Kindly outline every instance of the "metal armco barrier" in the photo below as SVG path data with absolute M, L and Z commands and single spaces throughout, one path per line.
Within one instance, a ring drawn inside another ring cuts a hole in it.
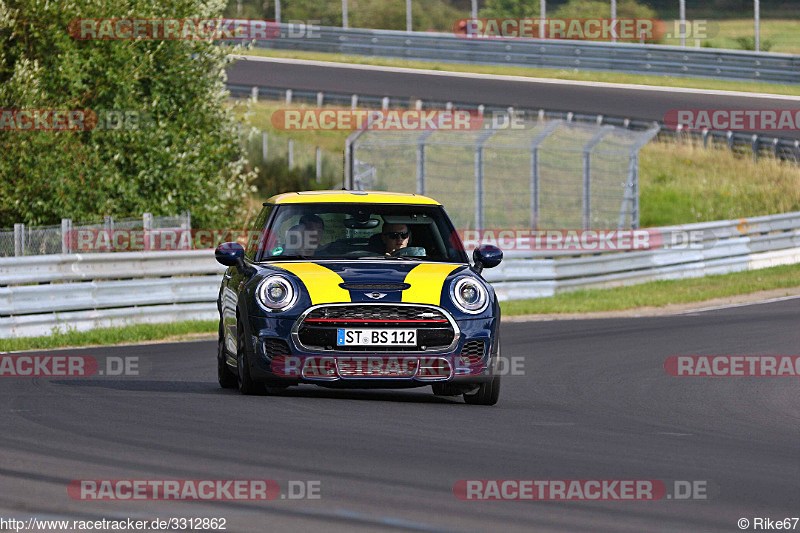
M 672 46 L 561 40 L 470 38 L 447 33 L 395 31 L 391 30 L 355 29 L 281 24 L 280 38 L 256 41 L 258 47 L 288 50 L 297 50 L 450 62 L 524 66 L 543 68 L 600 70 L 630 73 L 719 78 L 786 83 L 800 83 L 800 56 L 790 54 Z
M 211 249 L 167 252 L 130 252 L 31 256 L 0 259 L 0 338 L 44 335 L 56 328 L 87 329 L 147 322 L 167 322 L 197 319 L 212 320 L 217 318 L 216 302 L 223 269 L 215 260 Z M 659 248 L 638 251 L 599 253 L 584 250 L 562 251 L 508 251 L 504 262 L 496 268 L 484 271 L 485 278 L 492 283 L 501 300 L 542 297 L 577 289 L 621 286 L 662 279 L 677 279 L 750 270 L 785 264 L 800 263 L 800 212 L 785 214 L 656 228 L 663 235 L 695 233 L 698 245 L 690 248 Z

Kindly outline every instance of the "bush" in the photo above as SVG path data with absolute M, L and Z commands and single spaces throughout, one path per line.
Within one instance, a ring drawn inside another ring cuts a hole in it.
M 520 18 L 530 18 L 540 16 L 539 2 L 535 1 L 517 0 L 486 0 L 485 6 L 479 12 L 480 17 L 485 18 L 503 18 L 507 17 Z
M 113 0 L 0 0 L 0 101 L 4 109 L 67 109 L 124 110 L 147 114 L 149 121 L 138 129 L 44 132 L 3 131 L 0 135 L 0 228 L 18 222 L 37 225 L 58 223 L 62 217 L 84 220 L 100 219 L 103 215 L 138 216 L 147 211 L 160 215 L 190 210 L 196 225 L 219 228 L 242 215 L 251 179 L 232 115 L 223 107 L 227 97 L 222 72 L 227 51 L 210 41 L 164 40 L 73 40 L 67 32 L 68 24 L 76 18 L 165 18 L 217 16 L 224 3 L 201 0 L 130 0 L 123 3 Z
M 738 46 L 743 50 L 755 51 L 755 36 L 743 36 L 735 39 Z M 760 43 L 760 51 L 768 51 L 773 47 L 773 42 L 767 39 L 761 39 L 759 45 Z
M 406 19 L 405 2 L 401 0 L 348 0 L 349 27 L 401 30 L 406 30 Z M 437 30 L 442 31 L 451 31 L 456 20 L 468 17 L 468 12 L 457 9 L 444 0 L 413 0 L 412 5 L 412 26 L 415 31 Z M 281 22 L 292 20 L 318 20 L 321 26 L 342 26 L 342 0 L 292 0 L 281 3 Z M 274 1 L 264 2 L 257 0 L 243 0 L 241 12 L 238 11 L 237 0 L 232 0 L 228 4 L 224 15 L 231 17 L 268 18 L 275 19 Z
M 611 15 L 609 2 L 598 0 L 570 0 L 556 9 L 552 16 L 554 18 L 610 18 Z M 648 6 L 637 3 L 636 0 L 620 0 L 617 4 L 617 18 L 656 18 L 656 12 Z

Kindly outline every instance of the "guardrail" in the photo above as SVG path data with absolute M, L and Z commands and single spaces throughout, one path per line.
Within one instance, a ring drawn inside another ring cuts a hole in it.
M 738 153 L 750 152 L 755 160 L 760 156 L 772 156 L 800 164 L 800 140 L 742 132 L 710 130 L 696 131 L 676 131 L 667 127 L 661 122 L 634 119 L 601 114 L 586 114 L 576 113 L 566 110 L 552 110 L 525 108 L 520 107 L 514 108 L 453 101 L 448 102 L 412 100 L 408 97 L 404 98 L 362 94 L 351 94 L 255 86 L 246 86 L 227 84 L 231 96 L 283 100 L 288 106 L 293 102 L 315 103 L 319 107 L 326 104 L 355 107 L 392 108 L 405 108 L 414 105 L 421 109 L 448 109 L 453 108 L 474 110 L 488 114 L 498 112 L 508 113 L 509 110 L 527 117 L 534 117 L 538 120 L 559 120 L 588 122 L 600 125 L 612 125 L 638 130 L 647 130 L 657 124 L 660 128 L 659 137 L 695 139 L 706 147 L 725 148 Z
M 172 322 L 182 320 L 213 320 L 218 316 L 215 303 L 224 268 L 215 261 L 212 249 L 163 252 L 126 252 L 30 256 L 0 259 L 0 295 L 0 338 L 44 335 L 56 328 L 70 327 L 79 330 L 148 322 Z
M 279 36 L 273 39 L 256 41 L 257 46 L 265 48 L 311 51 L 449 62 L 524 66 L 541 68 L 580 69 L 623 72 L 627 73 L 701 77 L 786 83 L 800 83 L 800 56 L 789 54 L 703 48 L 692 48 L 660 45 L 541 39 L 518 39 L 472 38 L 445 33 L 340 28 L 281 24 Z
M 69 327 L 79 330 L 146 322 L 163 322 L 217 318 L 216 301 L 223 268 L 215 261 L 211 249 L 167 252 L 125 252 L 0 258 L 0 338 L 45 335 L 55 328 Z M 621 286 L 662 279 L 677 279 L 749 270 L 784 264 L 800 263 L 800 211 L 786 214 L 656 228 L 662 235 L 691 234 L 698 236 L 696 249 L 667 248 L 598 254 L 580 250 L 555 252 L 540 250 L 506 252 L 507 259 L 497 268 L 484 271 L 485 278 L 492 283 L 501 300 L 543 297 L 576 289 Z

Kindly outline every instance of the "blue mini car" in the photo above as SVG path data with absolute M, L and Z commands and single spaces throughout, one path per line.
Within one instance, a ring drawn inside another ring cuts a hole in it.
M 287 387 L 304 383 L 343 388 L 402 388 L 432 385 L 434 395 L 463 397 L 468 404 L 494 405 L 498 400 L 501 380 L 496 370 L 500 347 L 499 334 L 500 309 L 493 289 L 481 276 L 482 269 L 496 266 L 503 259 L 500 249 L 486 244 L 475 250 L 471 266 L 461 241 L 440 203 L 430 198 L 412 194 L 354 191 L 316 191 L 280 194 L 269 199 L 258 216 L 248 245 L 225 243 L 216 248 L 216 260 L 227 267 L 219 293 L 218 379 L 222 388 L 238 388 L 243 394 L 276 393 Z

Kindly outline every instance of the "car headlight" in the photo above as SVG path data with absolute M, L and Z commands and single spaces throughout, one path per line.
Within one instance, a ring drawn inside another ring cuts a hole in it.
M 295 303 L 297 294 L 291 282 L 283 276 L 279 275 L 273 275 L 264 279 L 260 284 L 257 290 L 257 295 L 260 302 L 267 309 L 273 311 L 281 311 L 290 307 Z
M 462 311 L 469 314 L 477 314 L 482 312 L 487 308 L 489 301 L 487 290 L 477 281 L 473 278 L 469 277 L 462 277 L 455 280 L 451 285 L 451 298 L 455 305 Z

